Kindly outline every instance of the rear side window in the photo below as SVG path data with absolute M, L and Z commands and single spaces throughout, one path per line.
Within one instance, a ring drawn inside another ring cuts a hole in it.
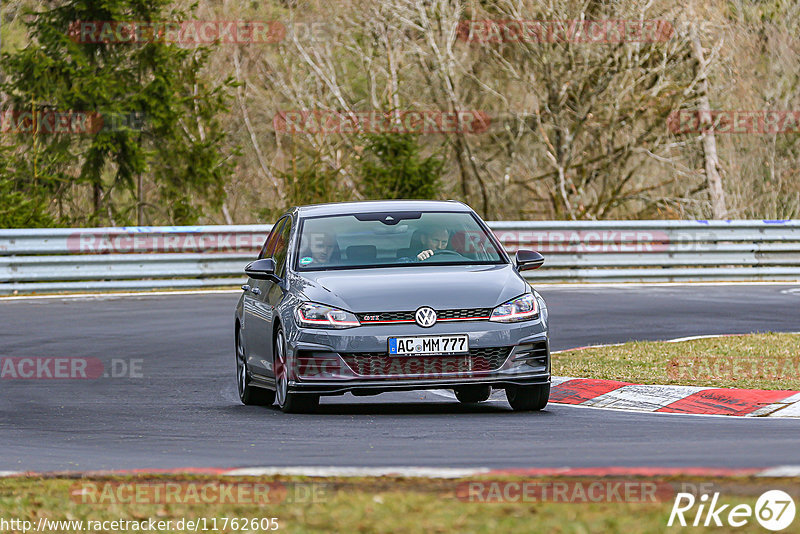
M 288 217 L 284 217 L 277 222 L 273 227 L 258 256 L 258 259 L 262 259 L 271 257 L 275 249 L 275 243 L 279 234 L 280 234 L 282 228 Z

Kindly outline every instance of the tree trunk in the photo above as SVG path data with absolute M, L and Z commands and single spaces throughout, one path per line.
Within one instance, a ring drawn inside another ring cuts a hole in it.
M 711 201 L 712 215 L 714 219 L 725 219 L 727 211 L 721 174 L 721 167 L 718 158 L 715 135 L 713 129 L 708 127 L 712 124 L 711 110 L 708 95 L 707 63 L 704 57 L 703 50 L 696 29 L 692 26 L 691 31 L 692 52 L 697 64 L 699 119 L 699 125 L 701 129 L 707 130 L 701 134 L 704 157 L 705 172 Z
M 137 226 L 144 226 L 144 208 L 145 202 L 143 186 L 143 177 L 140 172 L 137 177 Z
M 101 208 L 102 196 L 102 188 L 100 184 L 96 183 L 93 186 L 93 196 L 94 210 L 95 216 L 99 216 Z

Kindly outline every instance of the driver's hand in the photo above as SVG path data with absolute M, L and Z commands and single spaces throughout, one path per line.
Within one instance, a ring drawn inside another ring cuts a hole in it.
M 435 253 L 431 250 L 424 250 L 417 255 L 417 259 L 421 261 L 426 259 L 432 256 Z

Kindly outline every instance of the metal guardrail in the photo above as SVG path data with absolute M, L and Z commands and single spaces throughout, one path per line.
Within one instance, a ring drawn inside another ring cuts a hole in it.
M 509 252 L 522 248 L 538 250 L 546 256 L 545 267 L 525 274 L 531 281 L 548 282 L 567 281 L 588 282 L 759 280 L 800 281 L 800 220 L 772 221 L 737 220 L 733 221 L 575 221 L 492 222 L 488 224 Z M 0 230 L 0 293 L 207 287 L 212 286 L 233 286 L 243 280 L 242 267 L 257 254 L 270 229 L 266 224 L 229 226 L 95 228 L 91 229 L 38 229 Z

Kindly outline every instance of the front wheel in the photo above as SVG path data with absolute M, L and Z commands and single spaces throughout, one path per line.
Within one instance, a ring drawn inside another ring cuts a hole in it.
M 280 327 L 275 335 L 274 354 L 274 369 L 276 385 L 276 399 L 279 407 L 285 413 L 304 413 L 313 412 L 319 404 L 319 395 L 292 393 L 288 392 L 288 369 L 286 353 L 286 344 L 284 334 Z
M 257 405 L 268 406 L 273 404 L 275 399 L 275 392 L 270 390 L 255 387 L 251 383 L 251 379 L 247 367 L 245 352 L 240 330 L 238 328 L 235 335 L 236 352 L 237 388 L 240 400 L 244 405 Z
M 550 384 L 544 384 L 528 386 L 512 386 L 506 388 L 506 395 L 511 408 L 515 411 L 538 411 L 543 409 L 548 403 L 550 391 Z

